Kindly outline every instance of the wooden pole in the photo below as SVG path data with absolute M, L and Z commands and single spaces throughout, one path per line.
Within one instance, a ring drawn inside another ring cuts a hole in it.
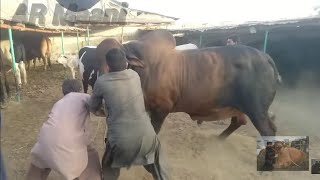
M 79 46 L 79 32 L 77 32 L 77 43 L 78 53 L 80 49 Z
M 89 27 L 87 25 L 87 44 L 89 47 L 90 43 L 90 38 Z
M 202 46 L 202 37 L 203 39 L 202 34 L 201 32 L 200 37 L 199 48 L 203 47 Z
M 123 43 L 124 31 L 124 26 L 122 26 L 121 39 L 121 43 Z
M 12 58 L 12 68 L 14 72 L 14 75 L 16 75 L 16 67 L 15 54 L 13 46 L 12 30 L 10 27 L 8 30 L 10 45 L 11 54 Z M 19 103 L 20 101 L 20 88 L 18 86 L 16 77 L 15 76 L 16 88 L 16 99 Z
M 64 47 L 64 32 L 61 32 L 61 50 L 63 56 L 65 54 Z M 64 77 L 66 80 L 66 69 L 64 66 Z
M 66 54 L 65 53 L 64 48 L 64 32 L 61 32 L 61 47 L 62 55 Z
M 269 31 L 267 31 L 269 30 L 265 31 L 264 46 L 264 49 L 263 49 L 266 54 L 267 45 L 268 37 L 268 35 Z

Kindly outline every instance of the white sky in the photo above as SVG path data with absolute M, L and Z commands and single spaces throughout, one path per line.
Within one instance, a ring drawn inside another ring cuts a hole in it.
M 319 6 L 320 4 L 320 0 L 126 0 L 129 4 L 129 8 L 133 8 L 148 11 L 160 13 L 162 14 L 181 18 L 178 23 L 207 23 L 211 24 L 232 23 L 242 23 L 246 21 L 261 21 L 272 20 L 289 19 L 309 16 L 311 15 L 315 15 L 314 7 Z

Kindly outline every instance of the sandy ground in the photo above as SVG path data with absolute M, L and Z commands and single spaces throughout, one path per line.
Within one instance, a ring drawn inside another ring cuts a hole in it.
M 167 118 L 160 133 L 160 139 L 164 150 L 167 155 L 167 159 L 174 180 L 246 180 L 261 179 L 270 180 L 272 179 L 283 180 L 319 179 L 319 175 L 311 175 L 310 171 L 302 172 L 265 172 L 261 173 L 256 171 L 256 140 L 255 138 L 258 133 L 251 123 L 242 127 L 229 137 L 226 141 L 222 142 L 217 140 L 217 135 L 228 126 L 230 120 L 215 122 L 205 122 L 199 127 L 191 120 L 189 116 L 183 113 L 172 113 Z M 41 67 L 28 71 L 28 76 L 29 83 L 23 90 L 21 103 L 14 102 L 14 98 L 8 108 L 3 111 L 4 122 L 1 132 L 1 147 L 3 151 L 9 180 L 23 180 L 29 165 L 29 153 L 36 140 L 39 129 L 45 120 L 52 106 L 58 99 L 62 97 L 61 88 L 61 84 L 64 78 L 64 72 L 62 66 L 58 65 L 54 65 L 50 71 L 44 72 Z M 310 158 L 320 158 L 320 145 L 319 120 L 316 113 L 319 107 L 320 99 L 317 94 L 318 91 L 309 89 L 308 92 L 299 90 L 282 90 L 278 95 L 272 107 L 277 116 L 278 135 L 306 135 L 310 136 Z M 104 148 L 103 143 L 103 139 L 105 124 L 105 119 L 93 117 L 92 120 L 93 137 L 95 146 L 98 150 L 101 158 Z M 134 167 L 129 170 L 121 170 L 121 180 L 148 180 L 152 178 L 142 167 Z M 51 173 L 49 179 L 52 180 L 57 180 L 61 178 L 55 173 Z M 70 71 L 67 72 L 70 78 Z

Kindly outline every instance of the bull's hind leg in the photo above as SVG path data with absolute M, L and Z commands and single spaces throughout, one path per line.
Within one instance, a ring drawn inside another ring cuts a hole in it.
M 89 86 L 87 81 L 83 79 L 82 81 L 83 85 L 84 93 L 87 93 L 88 89 L 88 85 Z
M 36 67 L 36 62 L 37 58 L 34 58 L 33 60 L 34 70 Z
M 223 131 L 219 136 L 220 139 L 225 139 L 230 135 L 242 125 L 246 125 L 247 123 L 246 118 L 244 114 L 240 114 L 242 115 L 232 117 L 231 122 L 231 123 L 228 128 Z
M 84 93 L 87 93 L 89 84 L 89 77 L 90 75 L 86 69 L 83 73 L 82 77 L 83 77 L 82 81 L 83 85 Z
M 271 114 L 267 111 L 260 113 L 256 112 L 252 112 L 247 114 L 251 120 L 253 124 L 259 132 L 261 136 L 275 136 L 276 134 L 277 129 L 273 119 L 271 119 L 275 117 L 269 117 Z
M 42 58 L 44 65 L 44 69 L 46 72 L 47 68 L 47 59 L 44 55 Z
M 160 111 L 162 110 L 153 109 L 155 110 L 151 110 L 150 115 L 152 124 L 156 133 L 158 134 L 159 133 L 163 123 L 165 119 L 168 114 L 168 113 Z
M 51 70 L 52 65 L 51 67 L 51 57 L 49 56 L 47 57 L 48 61 L 48 65 Z

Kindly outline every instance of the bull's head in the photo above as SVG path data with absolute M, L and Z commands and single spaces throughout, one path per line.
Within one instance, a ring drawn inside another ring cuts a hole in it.
M 124 50 L 126 54 L 126 58 L 128 59 L 128 68 L 139 67 L 143 68 L 145 67 L 145 63 L 143 61 L 143 46 L 140 42 L 136 41 L 132 41 L 123 45 L 123 50 Z
M 176 43 L 175 39 L 171 33 L 169 31 L 165 30 L 156 30 L 148 32 L 147 33 L 138 38 L 138 40 L 132 41 L 123 45 L 129 64 L 129 67 L 138 67 L 143 68 L 148 65 L 148 66 L 152 64 L 156 64 L 160 61 L 162 61 L 161 56 L 162 58 L 163 54 L 167 53 L 171 50 L 174 50 Z
M 60 55 L 57 59 L 57 63 L 62 64 L 65 68 L 70 60 L 70 58 L 68 58 L 68 57 L 64 55 Z
M 276 152 L 280 152 L 282 148 L 286 147 L 285 146 L 284 142 L 280 141 L 276 141 L 274 144 L 274 149 Z

